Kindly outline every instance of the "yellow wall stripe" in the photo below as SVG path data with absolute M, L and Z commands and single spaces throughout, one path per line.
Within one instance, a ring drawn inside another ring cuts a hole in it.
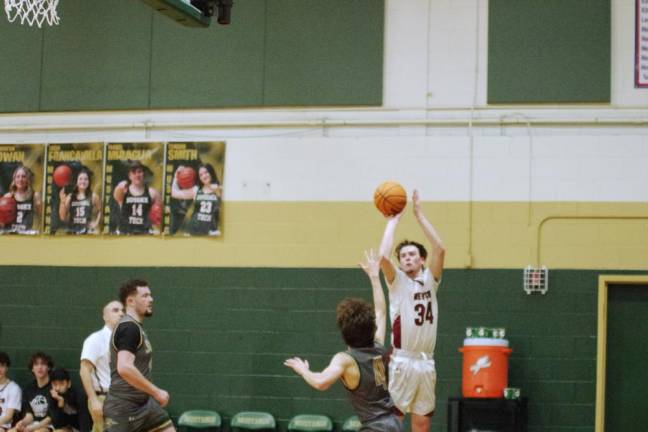
M 360 259 L 363 248 L 378 247 L 385 221 L 370 202 L 226 202 L 223 216 L 223 237 L 218 239 L 188 238 L 113 238 L 108 236 L 95 238 L 38 236 L 33 238 L 0 236 L 0 261 L 5 265 L 126 266 L 279 267 L 353 267 Z M 648 269 L 648 203 L 580 203 L 458 202 L 424 202 L 424 211 L 441 234 L 448 249 L 446 261 L 448 268 L 522 268 L 528 265 L 546 265 L 550 268 L 607 269 Z M 396 234 L 397 239 L 408 238 L 424 240 L 409 207 Z

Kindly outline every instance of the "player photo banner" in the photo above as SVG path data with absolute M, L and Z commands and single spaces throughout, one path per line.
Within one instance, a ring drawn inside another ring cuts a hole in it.
M 104 232 L 117 235 L 153 235 L 160 234 L 162 227 L 162 197 L 164 154 L 164 147 L 162 143 L 108 143 L 106 149 L 104 200 Z
M 50 144 L 47 148 L 45 232 L 51 234 L 100 234 L 101 226 L 103 210 L 102 199 L 104 148 L 104 143 L 85 143 L 81 144 Z
M 222 202 L 222 182 L 224 171 L 225 142 L 169 142 L 166 147 L 165 190 L 165 234 L 179 236 L 220 236 L 222 232 L 221 218 Z
M 39 144 L 25 144 L 23 145 L 0 145 L 0 233 L 7 234 L 11 233 L 32 235 L 41 233 L 43 200 L 42 193 L 45 145 Z

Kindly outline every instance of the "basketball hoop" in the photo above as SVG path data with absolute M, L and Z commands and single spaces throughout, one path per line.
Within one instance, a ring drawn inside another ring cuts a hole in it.
M 40 28 L 45 20 L 49 26 L 59 24 L 59 18 L 57 14 L 57 8 L 59 0 L 5 0 L 5 9 L 9 22 L 13 22 L 19 18 L 21 24 L 27 24 L 32 27 L 35 23 Z

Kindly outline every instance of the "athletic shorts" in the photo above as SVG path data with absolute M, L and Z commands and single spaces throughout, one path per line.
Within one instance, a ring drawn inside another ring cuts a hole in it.
M 358 431 L 361 432 L 404 432 L 402 420 L 392 413 L 391 415 L 385 415 L 369 421 L 363 423 Z
M 431 415 L 435 409 L 435 391 L 437 378 L 434 359 L 430 356 L 423 353 L 416 353 L 395 349 L 389 364 L 389 391 L 395 405 L 401 412 L 422 415 Z
M 104 403 L 104 422 L 105 432 L 151 432 L 162 429 L 171 424 L 171 420 L 167 412 L 151 397 L 143 404 L 137 404 L 119 399 L 113 398 L 109 396 Z

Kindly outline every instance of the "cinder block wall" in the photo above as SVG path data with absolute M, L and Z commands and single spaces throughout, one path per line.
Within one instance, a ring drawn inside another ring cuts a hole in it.
M 284 359 L 295 354 L 307 358 L 315 370 L 325 367 L 333 353 L 344 348 L 334 322 L 334 307 L 344 296 L 370 297 L 369 285 L 359 269 L 225 269 L 17 267 L 0 267 L 0 321 L 0 346 L 13 357 L 12 376 L 22 385 L 30 379 L 25 363 L 29 353 L 38 348 L 52 354 L 57 364 L 77 372 L 81 345 L 85 336 L 101 326 L 100 307 L 115 296 L 119 283 L 130 277 L 148 278 L 155 298 L 155 315 L 145 323 L 154 347 L 154 380 L 171 393 L 170 412 L 175 416 L 187 408 L 216 408 L 227 420 L 237 411 L 250 409 L 270 411 L 278 418 L 283 431 L 289 418 L 297 413 L 325 413 L 339 423 L 352 413 L 340 384 L 324 394 L 311 389 L 281 364 Z M 459 350 L 466 326 L 505 326 L 513 351 L 510 359 L 509 384 L 520 388 L 529 399 L 529 431 L 592 430 L 594 416 L 596 349 L 596 296 L 598 271 L 551 271 L 549 294 L 527 296 L 521 288 L 522 270 L 468 270 L 446 269 L 440 293 L 439 337 L 436 356 L 439 376 L 437 413 L 433 420 L 433 431 L 446 431 L 447 398 L 460 395 L 461 361 Z

